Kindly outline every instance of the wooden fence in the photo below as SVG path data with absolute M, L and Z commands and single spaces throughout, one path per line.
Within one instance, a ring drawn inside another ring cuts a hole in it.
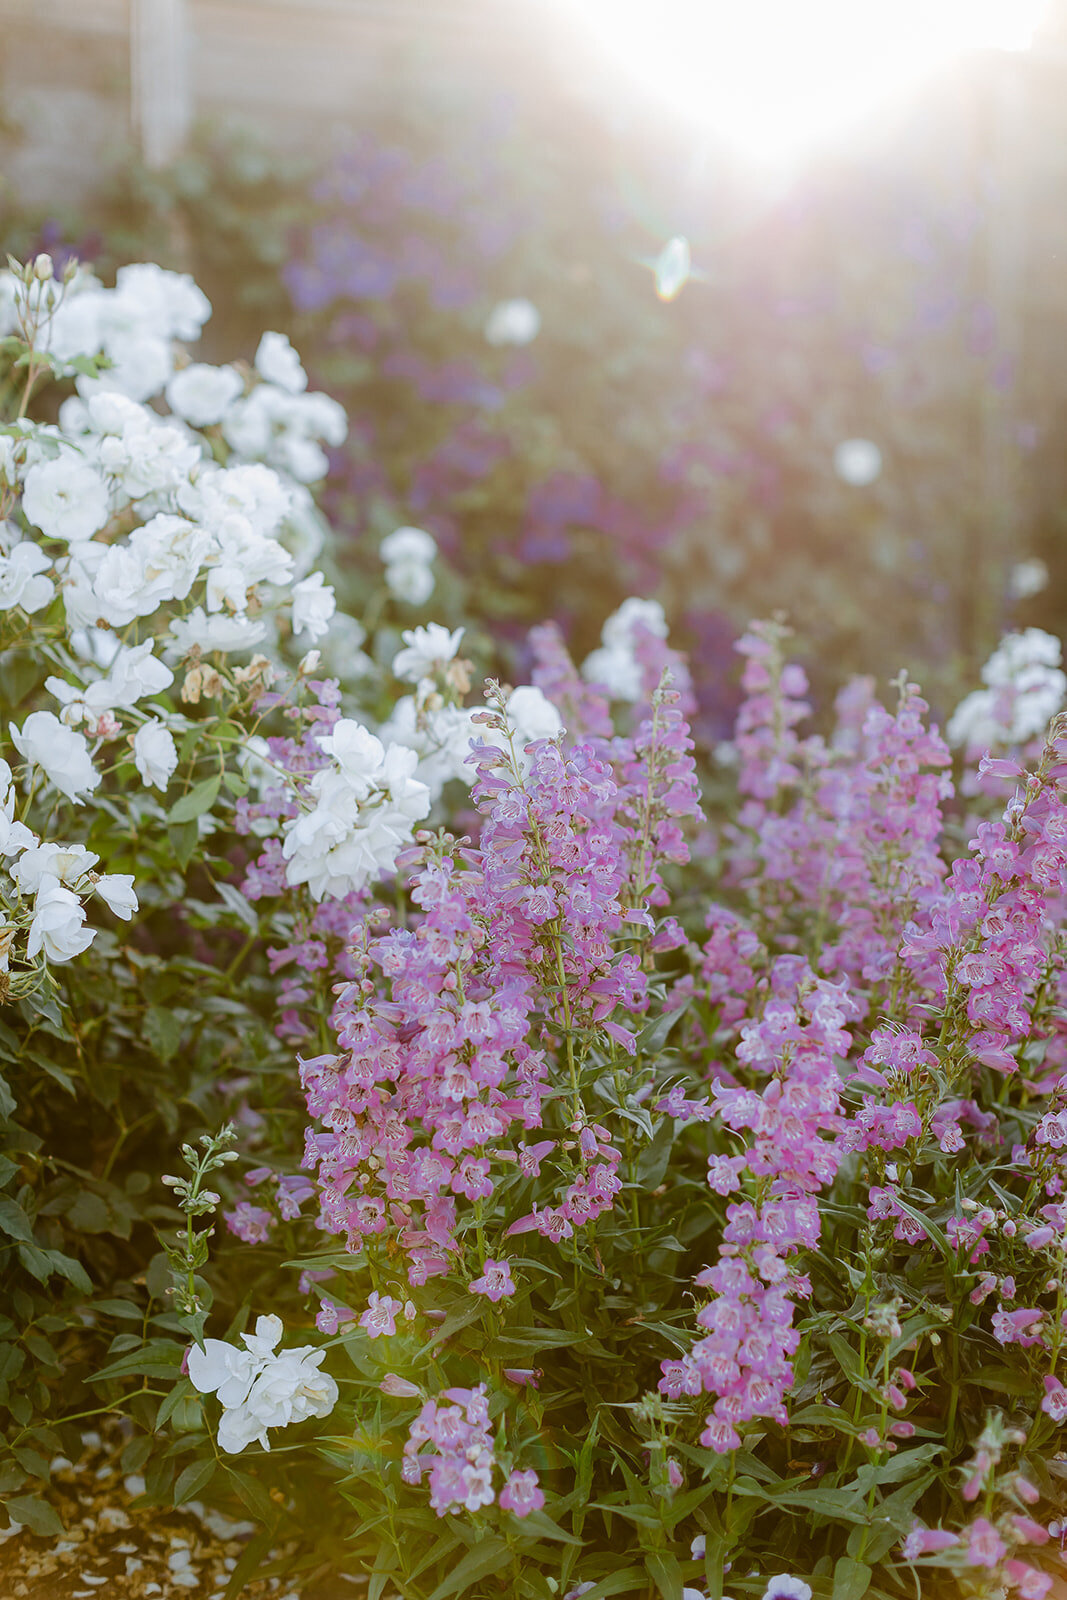
M 451 93 L 473 92 L 530 70 L 531 50 L 547 63 L 552 45 L 537 19 L 538 8 L 510 0 L 0 0 L 0 75 L 4 128 L 10 148 L 5 155 L 3 181 L 33 205 L 76 201 L 101 171 L 137 144 L 147 164 L 161 167 L 179 153 L 195 120 L 236 121 L 299 144 L 320 135 L 324 122 L 367 120 L 392 96 L 447 85 Z

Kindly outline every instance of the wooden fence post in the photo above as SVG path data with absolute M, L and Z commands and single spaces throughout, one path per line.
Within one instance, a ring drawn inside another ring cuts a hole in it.
M 132 119 L 145 165 L 153 170 L 165 167 L 182 153 L 188 135 L 192 114 L 187 7 L 186 0 L 131 0 L 130 26 Z

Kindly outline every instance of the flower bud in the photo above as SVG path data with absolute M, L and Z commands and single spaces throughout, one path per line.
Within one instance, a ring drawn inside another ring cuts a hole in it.
M 389 1372 L 385 1376 L 379 1385 L 381 1392 L 394 1397 L 411 1398 L 419 1396 L 422 1392 L 417 1385 L 397 1374 Z
M 53 263 L 49 255 L 41 253 L 35 259 L 33 265 L 33 275 L 38 281 L 43 282 L 51 280 L 54 274 Z

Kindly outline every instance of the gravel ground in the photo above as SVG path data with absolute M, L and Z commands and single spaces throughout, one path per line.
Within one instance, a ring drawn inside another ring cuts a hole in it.
M 59 1538 L 40 1537 L 17 1527 L 0 1532 L 0 1595 L 5 1600 L 111 1600 L 112 1596 L 140 1600 L 221 1600 L 230 1576 L 256 1526 L 250 1521 L 236 1522 L 192 1501 L 177 1512 L 132 1508 L 144 1481 L 122 1473 L 117 1461 L 123 1440 L 89 1432 L 83 1435 L 84 1453 L 75 1465 L 60 1456 L 53 1461 L 49 1497 L 66 1529 Z M 259 1577 L 240 1590 L 240 1600 L 364 1600 L 367 1579 L 322 1572 L 295 1585 L 276 1577 Z M 281 1547 L 272 1555 L 282 1559 L 296 1553 L 295 1547 Z

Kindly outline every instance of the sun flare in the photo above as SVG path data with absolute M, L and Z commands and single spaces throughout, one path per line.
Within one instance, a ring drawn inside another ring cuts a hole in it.
M 1027 49 L 1046 6 L 1046 0 L 655 0 L 559 0 L 597 44 L 624 72 L 686 117 L 697 119 L 753 160 L 775 163 L 802 155 L 856 125 L 867 112 L 951 58 L 971 49 Z

